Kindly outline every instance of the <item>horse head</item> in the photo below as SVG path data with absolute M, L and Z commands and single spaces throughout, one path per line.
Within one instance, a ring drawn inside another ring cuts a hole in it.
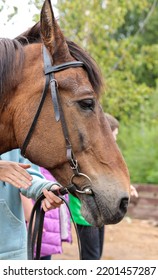
M 77 192 L 75 194 L 82 202 L 82 213 L 86 220 L 93 225 L 100 226 L 104 224 L 117 223 L 123 218 L 126 212 L 129 199 L 129 190 L 130 182 L 127 167 L 117 145 L 114 140 L 110 127 L 105 117 L 101 106 L 99 102 L 100 95 L 101 77 L 94 62 L 87 53 L 75 44 L 65 39 L 63 34 L 54 17 L 53 11 L 49 0 L 45 0 L 41 13 L 40 25 L 38 25 L 26 32 L 15 40 L 10 41 L 6 41 L 9 46 L 8 48 L 15 49 L 12 65 L 14 65 L 14 80 L 5 90 L 5 97 L 1 103 L 1 129 L 5 138 L 1 139 L 2 147 L 1 152 L 19 147 L 23 150 L 25 142 L 25 156 L 33 162 L 48 169 L 64 187 L 72 183 L 81 191 L 89 187 L 92 191 L 92 195 L 88 195 Z M 29 141 L 26 140 L 36 113 L 38 115 Z M 43 90 L 44 88 L 46 92 L 39 114 L 37 112 Z M 37 28 L 41 28 L 39 33 L 35 35 Z M 50 80 L 45 82 L 48 74 Z M 6 73 L 2 73 L 4 78 Z M 78 60 L 82 63 L 76 63 Z

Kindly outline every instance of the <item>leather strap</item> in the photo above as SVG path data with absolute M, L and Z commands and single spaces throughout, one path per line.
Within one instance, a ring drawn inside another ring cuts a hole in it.
M 58 86 L 54 76 L 54 72 L 65 70 L 71 67 L 75 68 L 78 67 L 82 67 L 84 66 L 83 62 L 79 61 L 75 61 L 69 62 L 54 66 L 52 66 L 51 58 L 49 53 L 45 46 L 43 44 L 43 48 L 44 68 L 44 72 L 46 77 L 45 86 L 43 91 L 41 100 L 38 108 L 33 121 L 26 137 L 24 141 L 23 145 L 21 149 L 21 154 L 25 157 L 26 150 L 34 131 L 36 125 L 47 94 L 49 86 L 49 82 L 50 83 L 51 89 L 51 94 L 52 98 L 56 121 L 59 121 L 61 116 L 59 111 L 62 111 L 62 122 L 61 120 L 63 132 L 64 134 L 67 147 L 67 155 L 71 155 L 70 161 L 71 165 L 73 164 L 74 160 L 75 159 L 71 160 L 73 154 L 70 143 L 69 139 L 67 126 L 65 120 L 64 114 L 62 109 L 61 102 L 59 108 L 59 103 Z M 75 161 L 75 165 L 77 165 L 76 163 Z
M 38 198 L 35 203 L 32 210 L 28 229 L 28 242 L 27 246 L 28 256 L 28 260 L 32 260 L 34 259 L 39 260 L 40 258 L 41 246 L 42 240 L 43 226 L 45 213 L 42 208 L 41 205 L 42 200 L 45 198 L 44 194 L 42 193 Z M 81 248 L 80 241 L 76 225 L 73 219 L 69 206 L 67 202 L 63 197 L 63 195 L 70 193 L 69 192 L 73 194 L 76 189 L 76 187 L 73 183 L 66 188 L 62 187 L 56 190 L 49 190 L 51 191 L 56 195 L 60 197 L 65 203 L 68 209 L 76 231 L 78 244 L 79 252 L 79 256 L 81 260 Z M 35 258 L 34 256 L 35 253 Z
M 72 67 L 74 68 L 78 67 L 82 67 L 84 66 L 83 62 L 79 61 L 72 61 L 74 62 L 69 62 L 54 66 L 50 65 L 49 65 L 45 71 L 45 75 L 46 75 L 53 72 L 54 74 L 54 72 L 58 72 L 64 70 L 65 70 Z
M 39 106 L 36 112 L 35 116 L 28 133 L 24 141 L 23 145 L 21 149 L 21 153 L 25 158 L 25 154 L 26 150 L 31 138 L 34 131 L 35 127 L 37 123 L 38 118 L 42 109 L 48 90 L 49 84 L 49 76 L 46 76 L 45 86 L 43 91 Z

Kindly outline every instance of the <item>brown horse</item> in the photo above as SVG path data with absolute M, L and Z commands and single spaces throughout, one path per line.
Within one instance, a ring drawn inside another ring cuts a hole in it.
M 99 226 L 106 224 L 119 222 L 125 216 L 129 199 L 129 188 L 130 184 L 128 170 L 120 152 L 114 140 L 109 126 L 99 103 L 99 94 L 101 87 L 101 77 L 97 67 L 89 55 L 74 43 L 65 39 L 54 17 L 53 11 L 49 0 L 45 0 L 41 13 L 41 22 L 14 40 L 6 39 L 0 39 L 0 77 L 1 81 L 0 88 L 0 154 L 19 147 L 29 160 L 48 169 L 64 187 L 71 182 L 75 183 L 80 191 L 89 186 L 94 194 L 90 195 L 76 193 L 82 203 L 82 215 L 93 225 Z M 46 94 L 41 107 L 41 111 L 37 111 L 43 90 Z M 30 130 L 34 117 L 36 122 Z M 48 75 L 51 80 L 46 82 Z M 30 138 L 25 140 L 29 133 Z

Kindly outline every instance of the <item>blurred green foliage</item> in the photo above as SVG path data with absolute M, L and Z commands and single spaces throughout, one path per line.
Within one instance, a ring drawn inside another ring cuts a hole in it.
M 158 8 L 157 1 L 147 0 L 133 0 L 129 1 L 125 0 L 115 0 L 111 1 L 99 0 L 84 0 L 81 4 L 81 0 L 58 0 L 59 18 L 60 25 L 66 36 L 73 40 L 87 50 L 96 61 L 100 67 L 105 81 L 105 86 L 101 101 L 105 111 L 115 116 L 120 122 L 120 130 L 118 142 L 127 163 L 130 173 L 132 182 L 151 183 L 158 183 L 158 147 L 157 143 L 158 133 L 158 71 Z

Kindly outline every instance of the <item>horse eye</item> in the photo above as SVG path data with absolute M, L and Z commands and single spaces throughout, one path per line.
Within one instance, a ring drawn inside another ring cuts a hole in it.
M 78 101 L 79 106 L 83 109 L 86 110 L 92 110 L 93 112 L 95 105 L 95 103 L 93 99 L 86 99 Z

